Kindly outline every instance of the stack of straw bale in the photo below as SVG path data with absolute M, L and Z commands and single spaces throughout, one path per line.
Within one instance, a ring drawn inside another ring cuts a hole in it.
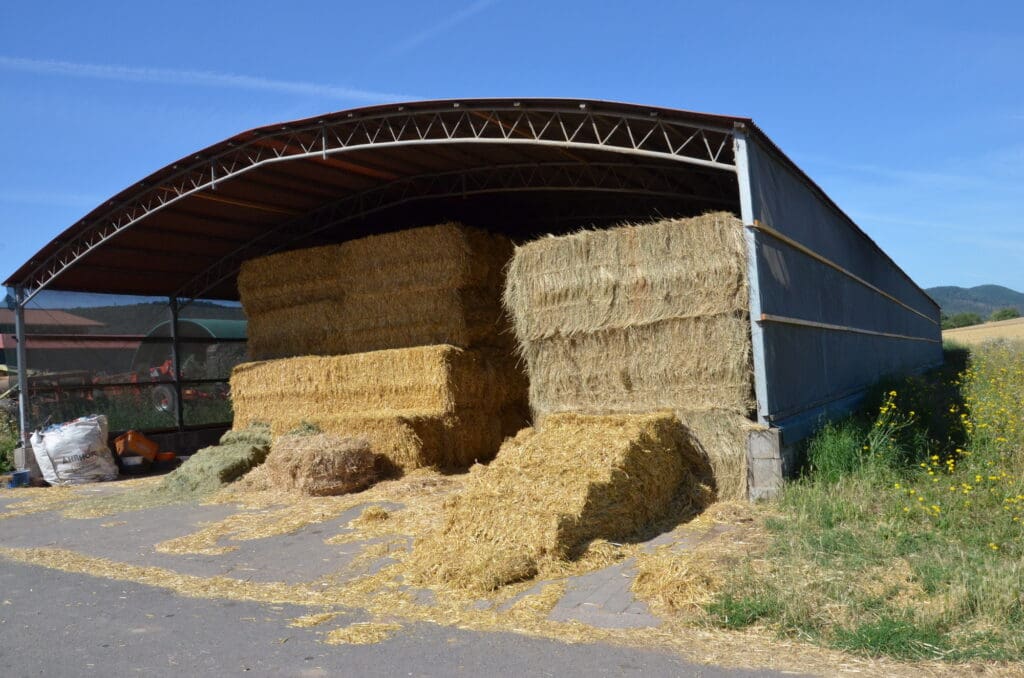
M 236 423 L 265 422 L 278 436 L 306 422 L 331 435 L 364 437 L 395 466 L 407 469 L 423 466 L 461 467 L 493 457 L 505 436 L 515 432 L 528 420 L 526 377 L 514 356 L 514 338 L 501 303 L 505 267 L 512 252 L 511 242 L 503 237 L 451 223 L 369 237 L 331 246 L 282 253 L 246 262 L 237 281 L 249 323 L 249 352 L 257 362 L 236 366 L 231 381 Z
M 451 223 L 362 238 L 336 245 L 286 252 L 248 261 L 242 266 L 237 283 L 248 320 L 250 357 L 256 360 L 303 355 L 333 355 L 446 343 L 461 347 L 500 346 L 511 349 L 512 341 L 500 303 L 504 267 L 513 252 L 508 238 Z
M 645 536 L 642 531 L 684 501 L 696 509 L 708 499 L 706 462 L 693 446 L 689 433 L 670 412 L 647 415 L 604 415 L 551 414 L 541 429 L 526 429 L 504 444 L 496 459 L 489 466 L 473 466 L 464 492 L 447 501 L 444 528 L 416 543 L 412 564 L 419 580 L 430 582 L 442 581 L 461 588 L 486 591 L 533 576 L 548 563 L 577 557 L 592 539 L 628 540 Z M 680 493 L 681 486 L 691 494 Z
M 232 373 L 231 386 L 236 426 L 258 421 L 269 424 L 277 436 L 309 423 L 325 433 L 368 438 L 374 450 L 386 456 L 394 464 L 405 469 L 427 466 L 460 467 L 493 458 L 504 437 L 518 430 L 527 416 L 524 410 L 525 378 L 510 356 L 440 345 L 332 356 L 308 356 L 241 364 Z
M 530 404 L 541 427 L 545 416 L 557 412 L 607 413 L 641 413 L 669 409 L 692 429 L 714 468 L 719 498 L 727 499 L 745 496 L 746 437 L 751 426 L 749 415 L 754 407 L 748 308 L 747 263 L 742 223 L 729 213 L 711 213 L 690 219 L 675 219 L 536 240 L 517 248 L 509 267 L 504 297 L 528 371 Z

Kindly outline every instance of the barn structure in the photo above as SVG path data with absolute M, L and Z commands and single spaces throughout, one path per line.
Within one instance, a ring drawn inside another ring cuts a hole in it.
M 610 102 L 560 99 L 486 99 L 393 104 L 349 110 L 250 130 L 184 157 L 113 196 L 50 242 L 11 276 L 18 337 L 26 338 L 25 312 L 57 290 L 164 299 L 172 360 L 181 363 L 181 318 L 198 303 L 238 301 L 237 274 L 243 261 L 268 254 L 451 220 L 506 234 L 515 241 L 628 221 L 729 211 L 745 224 L 750 287 L 749 310 L 757 421 L 769 430 L 751 439 L 749 451 L 754 487 L 771 485 L 785 470 L 788 451 L 824 420 L 847 413 L 870 385 L 884 375 L 924 369 L 942 362 L 939 307 L 805 174 L 750 119 Z M 31 430 L 31 392 L 21 389 L 22 431 Z M 191 424 L 179 416 L 170 428 L 183 434 L 209 428 L 211 421 Z M 180 363 L 172 373 L 179 399 L 183 390 Z

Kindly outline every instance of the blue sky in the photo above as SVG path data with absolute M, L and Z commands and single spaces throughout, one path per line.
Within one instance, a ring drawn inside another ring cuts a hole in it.
M 329 111 L 402 99 L 498 96 L 547 96 L 601 98 L 751 117 L 921 285 L 997 283 L 1024 291 L 1024 5 L 1010 2 L 646 2 L 642 3 L 436 0 L 432 2 L 209 2 L 143 3 L 137 2 L 7 2 L 0 6 L 0 122 L 4 131 L 0 170 L 0 237 L 4 278 L 61 230 L 123 188 L 173 160 L 247 128 Z

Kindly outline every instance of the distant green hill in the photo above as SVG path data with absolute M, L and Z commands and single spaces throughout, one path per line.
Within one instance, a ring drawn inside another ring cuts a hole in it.
M 951 315 L 962 313 L 976 313 L 986 320 L 994 310 L 1011 307 L 1015 308 L 1024 316 L 1024 294 L 999 285 L 983 285 L 970 288 L 952 286 L 944 286 L 929 288 L 925 290 L 940 306 L 944 314 Z

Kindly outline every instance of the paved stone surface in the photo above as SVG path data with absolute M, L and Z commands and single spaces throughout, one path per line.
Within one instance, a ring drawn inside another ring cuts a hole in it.
M 636 599 L 631 590 L 636 564 L 634 559 L 630 559 L 595 572 L 569 579 L 566 594 L 555 606 L 549 614 L 549 619 L 556 621 L 578 621 L 592 626 L 606 628 L 640 628 L 660 625 L 660 620 L 650 613 L 646 604 Z
M 407 625 L 392 637 L 373 645 L 330 646 L 321 642 L 326 631 L 366 619 L 360 612 L 350 610 L 331 622 L 311 629 L 290 628 L 287 620 L 311 612 L 305 608 L 230 601 L 184 598 L 159 589 L 5 562 L 0 570 L 0 674 L 7 678 L 145 675 L 158 677 L 251 675 L 317 678 L 329 676 L 556 676 L 560 678 L 599 678 L 617 676 L 689 676 L 707 678 L 774 678 L 784 674 L 766 671 L 735 670 L 691 664 L 664 652 L 597 644 L 570 644 L 507 633 L 483 633 L 425 624 Z

